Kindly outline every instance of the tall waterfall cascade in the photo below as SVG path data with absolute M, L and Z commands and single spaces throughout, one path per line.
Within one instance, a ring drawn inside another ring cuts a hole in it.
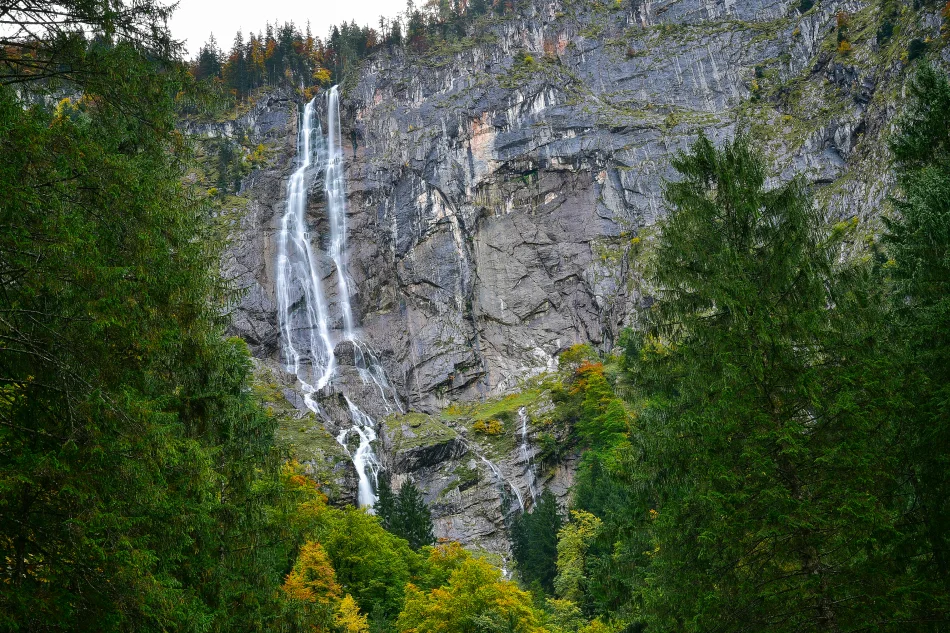
M 315 99 L 307 103 L 302 114 L 297 144 L 297 167 L 288 181 L 286 206 L 280 227 L 276 276 L 276 289 L 282 358 L 286 370 L 298 377 L 307 406 L 316 413 L 320 413 L 318 405 L 312 398 L 313 393 L 327 386 L 335 370 L 335 359 L 328 324 L 328 309 L 306 221 L 307 193 L 317 165 L 326 158 L 319 127 L 315 127 Z M 292 297 L 302 294 L 302 301 L 292 304 Z
M 346 269 L 346 245 L 347 241 L 345 164 L 340 133 L 340 102 L 338 89 L 335 85 L 325 94 L 326 135 L 321 127 L 317 112 L 317 96 L 306 104 L 300 116 L 297 144 L 297 167 L 288 181 L 286 206 L 280 225 L 276 274 L 276 288 L 282 364 L 287 372 L 296 376 L 307 407 L 322 419 L 328 419 L 319 402 L 320 394 L 332 389 L 342 393 L 348 409 L 351 426 L 340 431 L 336 438 L 350 457 L 357 472 L 359 505 L 371 509 L 376 501 L 377 477 L 380 465 L 371 445 L 376 438 L 375 421 L 357 405 L 343 381 L 334 381 L 339 369 L 334 350 L 336 344 L 346 341 L 352 345 L 356 368 L 363 383 L 375 385 L 387 412 L 401 409 L 398 397 L 386 378 L 385 371 L 370 347 L 358 337 L 351 305 L 351 281 Z M 339 327 L 335 328 L 322 282 L 324 275 L 312 243 L 312 237 L 306 218 L 309 191 L 322 172 L 329 227 L 329 258 L 335 271 Z M 346 440 L 355 435 L 359 440 L 358 448 L 351 451 Z

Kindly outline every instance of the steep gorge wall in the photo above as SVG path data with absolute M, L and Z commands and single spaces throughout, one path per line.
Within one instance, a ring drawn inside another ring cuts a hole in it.
M 476 401 L 514 391 L 525 378 L 553 369 L 558 351 L 586 341 L 607 351 L 652 297 L 633 271 L 635 237 L 647 233 L 662 213 L 662 180 L 673 177 L 670 156 L 688 147 L 700 130 L 717 141 L 745 130 L 759 141 L 783 179 L 803 171 L 832 217 L 859 217 L 871 234 L 886 192 L 884 134 L 897 105 L 906 66 L 899 56 L 909 38 L 939 35 L 937 10 L 915 14 L 892 43 L 876 43 L 877 4 L 852 0 L 820 2 L 802 16 L 797 3 L 765 0 L 678 0 L 651 2 L 536 2 L 519 17 L 490 22 L 479 34 L 422 54 L 395 53 L 373 57 L 344 91 L 350 275 L 357 322 L 410 410 L 433 415 L 455 401 Z M 248 292 L 234 311 L 232 330 L 247 340 L 263 365 L 279 376 L 274 281 L 275 237 L 295 152 L 296 103 L 289 95 L 274 94 L 235 123 L 191 130 L 207 136 L 249 129 L 251 141 L 267 145 L 270 161 L 247 178 L 234 205 L 235 231 L 224 269 Z M 427 491 L 443 535 L 504 550 L 496 482 L 489 477 L 463 491 L 464 472 L 480 465 L 460 421 L 434 415 L 390 421 L 384 432 L 387 462 L 397 476 L 411 476 Z M 327 219 L 317 182 L 312 192 L 309 220 L 333 314 L 337 315 L 333 266 L 326 255 Z M 344 457 L 322 435 L 320 454 L 344 491 L 354 485 Z M 527 471 L 508 447 L 491 453 L 506 477 L 522 483 Z M 845 57 L 836 53 L 835 13 L 848 12 L 853 51 Z M 546 479 L 564 496 L 572 478 L 570 465 L 547 472 Z M 282 395 L 306 417 L 286 376 L 277 378 Z M 543 397 L 531 406 L 544 411 Z
M 756 0 L 722 3 L 679 0 L 675 2 L 592 3 L 538 2 L 524 19 L 504 21 L 455 49 L 421 55 L 373 58 L 346 96 L 358 148 L 350 170 L 354 230 L 352 259 L 364 329 L 389 362 L 392 374 L 414 407 L 427 409 L 512 389 L 518 377 L 549 368 L 557 352 L 576 342 L 592 342 L 606 351 L 649 298 L 628 270 L 629 241 L 662 213 L 661 181 L 672 177 L 669 156 L 687 147 L 699 129 L 715 140 L 731 136 L 739 129 L 758 131 L 785 177 L 802 170 L 813 182 L 828 185 L 848 177 L 831 204 L 837 214 L 875 216 L 884 192 L 879 173 L 851 173 L 863 157 L 856 147 L 870 131 L 873 146 L 893 104 L 875 97 L 876 89 L 902 66 L 882 67 L 870 42 L 846 59 L 827 51 L 837 11 L 873 13 L 875 8 L 854 2 L 824 2 L 802 17 L 796 3 Z M 802 93 L 763 101 L 761 92 L 782 87 Z

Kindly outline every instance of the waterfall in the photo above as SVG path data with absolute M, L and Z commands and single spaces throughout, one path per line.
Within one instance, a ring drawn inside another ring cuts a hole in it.
M 306 223 L 307 192 L 312 174 L 311 168 L 319 148 L 319 128 L 314 129 L 315 115 L 315 99 L 306 104 L 300 123 L 297 144 L 297 168 L 288 180 L 286 205 L 279 232 L 276 283 L 279 328 L 282 345 L 282 358 L 286 371 L 296 375 L 301 385 L 307 406 L 316 413 L 320 409 L 311 397 L 314 392 L 324 388 L 331 381 L 335 368 L 335 360 L 329 332 L 327 306 Z M 299 292 L 301 300 L 292 301 L 293 291 Z
M 525 407 L 520 407 L 518 411 L 518 418 L 521 425 L 520 430 L 521 441 L 519 451 L 521 459 L 525 466 L 527 475 L 528 489 L 530 495 L 533 503 L 537 504 L 537 496 L 536 483 L 537 477 L 534 464 L 529 450 L 528 439 L 528 415 Z
M 402 411 L 396 392 L 389 384 L 382 366 L 370 348 L 355 335 L 350 296 L 350 281 L 346 266 L 346 196 L 343 149 L 342 148 L 338 86 L 333 86 L 327 94 L 327 155 L 325 171 L 325 189 L 330 229 L 330 255 L 336 269 L 339 301 L 343 324 L 343 339 L 353 343 L 355 364 L 364 383 L 373 382 L 378 389 L 387 411 Z
M 355 404 L 346 393 L 346 385 L 333 383 L 338 367 L 331 336 L 329 310 L 306 222 L 307 194 L 317 172 L 322 166 L 329 227 L 329 256 L 335 268 L 339 310 L 342 317 L 342 333 L 336 338 L 353 343 L 355 367 L 364 384 L 373 383 L 377 388 L 386 411 L 402 411 L 397 395 L 387 380 L 384 369 L 369 346 L 357 338 L 350 300 L 350 280 L 346 268 L 346 188 L 340 126 L 339 92 L 335 85 L 328 91 L 326 101 L 326 139 L 316 118 L 316 98 L 307 103 L 301 116 L 297 144 L 297 167 L 288 181 L 286 205 L 279 232 L 276 284 L 282 362 L 286 371 L 297 376 L 307 407 L 320 416 L 325 417 L 313 396 L 331 385 L 343 392 L 352 425 L 340 432 L 336 438 L 351 458 L 359 480 L 358 503 L 371 511 L 376 499 L 375 489 L 380 466 L 371 444 L 376 438 L 375 421 Z M 358 447 L 352 454 L 345 440 L 354 432 L 360 438 Z
M 345 340 L 354 340 L 353 323 L 348 278 L 345 265 L 346 233 L 346 197 L 343 154 L 340 132 L 339 94 L 337 86 L 333 86 L 328 93 L 327 102 L 327 156 L 325 172 L 325 189 L 330 228 L 330 255 L 336 268 L 340 307 L 343 318 L 343 335 Z
M 344 396 L 352 420 L 354 424 L 351 428 L 342 430 L 336 438 L 350 456 L 356 469 L 359 481 L 358 490 L 358 502 L 361 507 L 367 507 L 371 513 L 377 499 L 375 492 L 378 484 L 378 476 L 380 465 L 372 449 L 371 443 L 377 438 L 374 428 L 375 422 L 371 417 L 359 409 L 349 398 Z M 359 444 L 355 452 L 351 454 L 347 445 L 346 439 L 353 431 L 359 436 Z M 370 483 L 370 473 L 372 478 Z
M 519 510 L 523 513 L 525 510 L 525 506 L 523 497 L 517 487 L 506 478 L 503 475 L 495 464 L 480 454 L 476 452 L 476 454 L 490 469 L 501 486 L 502 485 L 507 484 L 514 493 L 519 505 Z
M 505 485 L 512 490 L 518 503 L 519 509 L 523 514 L 525 507 L 523 496 L 517 487 L 501 473 L 500 469 L 492 462 L 483 455 L 469 443 L 462 440 L 463 445 L 486 465 L 487 465 L 503 493 Z

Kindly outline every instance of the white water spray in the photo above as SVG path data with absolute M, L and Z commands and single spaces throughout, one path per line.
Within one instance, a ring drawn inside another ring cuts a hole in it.
M 367 344 L 359 340 L 355 332 L 350 297 L 350 280 L 346 265 L 347 230 L 346 225 L 346 190 L 340 120 L 339 94 L 337 86 L 332 86 L 327 95 L 327 155 L 325 169 L 325 189 L 330 231 L 330 255 L 336 269 L 337 285 L 343 325 L 343 339 L 353 343 L 355 365 L 364 384 L 373 383 L 378 389 L 387 411 L 403 412 L 394 389 L 389 384 L 382 366 Z
M 345 340 L 354 340 L 353 322 L 348 277 L 345 264 L 346 238 L 346 195 L 344 171 L 344 161 L 340 131 L 339 95 L 337 86 L 333 86 L 328 93 L 327 102 L 327 157 L 325 175 L 325 189 L 330 228 L 330 255 L 336 268 L 340 307 L 343 318 L 343 334 Z
M 337 369 L 327 302 L 306 222 L 307 194 L 317 170 L 322 166 L 330 233 L 329 254 L 336 270 L 339 309 L 342 315 L 342 339 L 353 343 L 355 364 L 362 382 L 375 384 L 387 411 L 402 410 L 396 392 L 389 384 L 382 366 L 368 345 L 359 340 L 355 332 L 350 297 L 350 282 L 346 267 L 346 194 L 343 152 L 340 131 L 339 89 L 335 86 L 326 94 L 327 134 L 325 140 L 316 119 L 315 99 L 306 104 L 301 117 L 297 146 L 297 166 L 288 183 L 286 206 L 279 233 L 276 287 L 283 362 L 286 370 L 298 377 L 306 405 L 317 415 L 324 416 L 313 395 L 331 384 Z M 337 440 L 351 457 L 359 479 L 358 503 L 372 511 L 380 464 L 371 448 L 376 436 L 374 420 L 344 395 L 353 425 L 338 434 Z M 351 432 L 359 436 L 359 445 L 351 455 L 346 441 Z

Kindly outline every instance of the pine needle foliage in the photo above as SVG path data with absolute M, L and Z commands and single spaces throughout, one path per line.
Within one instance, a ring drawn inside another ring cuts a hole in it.
M 920 527 L 919 538 L 909 540 L 909 551 L 914 553 L 915 569 L 927 591 L 921 591 L 921 599 L 947 618 L 950 583 L 950 412 L 946 406 L 950 398 L 950 84 L 945 73 L 922 64 L 908 84 L 908 101 L 891 144 L 896 166 L 896 190 L 893 202 L 899 215 L 889 220 L 886 241 L 890 258 L 885 267 L 894 285 L 893 301 L 900 356 L 905 360 L 907 399 L 914 404 L 901 414 L 906 450 L 907 476 L 912 485 L 907 522 Z
M 514 520 L 510 532 L 513 555 L 517 563 L 518 574 L 524 584 L 530 587 L 538 586 L 549 595 L 554 595 L 554 583 L 557 572 L 557 550 L 558 534 L 564 522 L 555 495 L 548 489 L 544 489 L 531 513 L 523 513 Z
M 891 431 L 885 410 L 871 405 L 889 396 L 888 386 L 865 372 L 864 351 L 875 341 L 843 313 L 854 290 L 840 280 L 861 281 L 862 274 L 836 270 L 840 236 L 826 227 L 801 178 L 769 187 L 765 163 L 744 136 L 718 149 L 702 135 L 691 150 L 672 161 L 682 178 L 667 185 L 665 194 L 670 210 L 657 245 L 652 282 L 662 290 L 647 333 L 630 338 L 626 361 L 648 396 L 633 435 L 638 452 L 631 478 L 640 487 L 641 522 L 629 548 L 648 553 L 638 573 L 642 618 L 650 629 L 677 631 L 769 631 L 844 630 L 892 616 L 886 602 L 899 585 L 879 582 L 888 565 L 888 533 L 895 519 L 888 499 L 896 486 Z
M 378 498 L 375 509 L 383 527 L 388 531 L 406 540 L 414 551 L 426 545 L 430 545 L 435 542 L 430 510 L 417 486 L 411 481 L 406 479 L 395 494 L 392 490 L 389 475 L 385 472 L 380 475 L 379 482 Z
M 174 99 L 189 83 L 170 58 L 161 58 L 164 10 L 150 2 L 14 3 L 3 10 L 33 35 L 36 20 L 63 20 L 48 26 L 48 40 L 10 42 L 0 57 L 0 349 L 0 560 L 0 629 L 41 631 L 260 630 L 278 611 L 276 588 L 290 552 L 271 520 L 281 503 L 278 455 L 274 448 L 275 421 L 258 408 L 249 391 L 250 357 L 243 341 L 225 338 L 223 312 L 232 294 L 218 273 L 221 241 L 206 204 L 183 182 L 190 155 L 188 144 L 175 129 Z M 158 39 L 151 43 L 130 41 L 143 29 Z

